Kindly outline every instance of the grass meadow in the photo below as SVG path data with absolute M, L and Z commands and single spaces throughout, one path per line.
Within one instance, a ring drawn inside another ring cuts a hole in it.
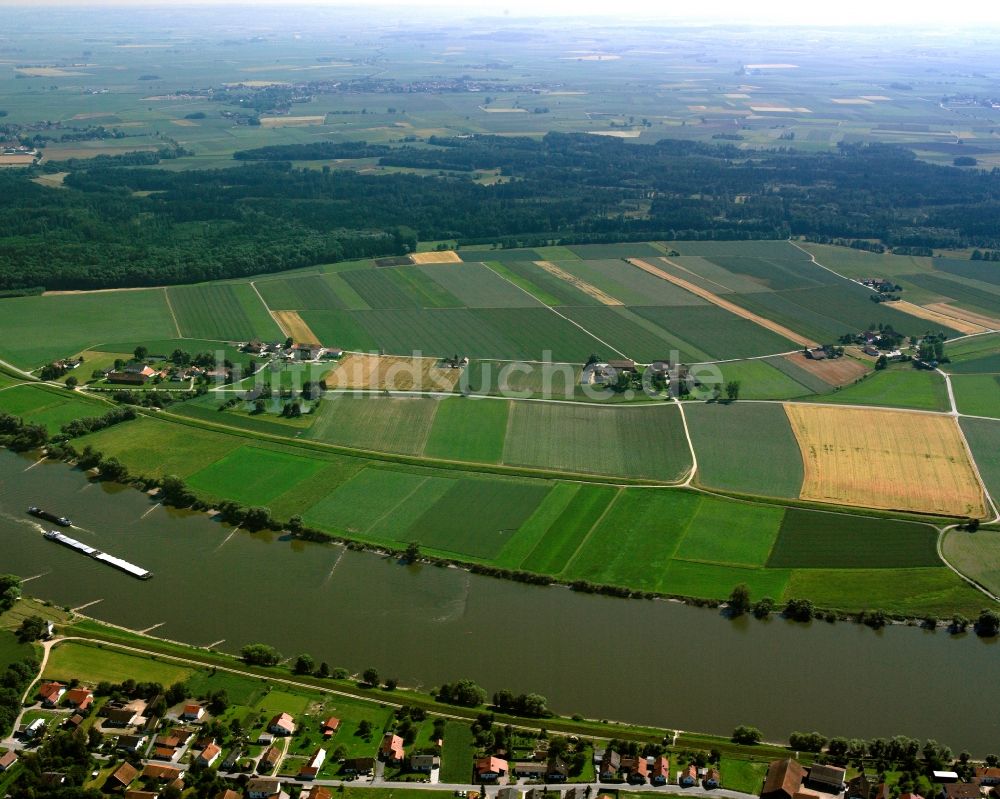
M 172 663 L 161 662 L 153 658 L 136 656 L 93 645 L 66 641 L 52 650 L 44 674 L 45 678 L 67 682 L 74 679 L 93 685 L 102 681 L 118 683 L 130 678 L 139 681 L 157 682 L 167 687 L 176 682 L 183 682 L 194 673 L 193 669 Z
M 935 372 L 915 369 L 905 364 L 872 373 L 859 382 L 822 397 L 819 401 L 826 403 L 853 404 L 941 411 L 949 410 L 947 391 L 943 377 Z

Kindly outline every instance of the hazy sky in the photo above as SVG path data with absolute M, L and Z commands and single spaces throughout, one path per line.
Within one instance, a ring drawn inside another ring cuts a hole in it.
M 410 12 L 420 11 L 418 17 L 427 17 L 431 7 L 450 11 L 452 15 L 573 16 L 658 19 L 664 21 L 723 21 L 766 24 L 877 25 L 892 24 L 896 26 L 908 24 L 963 27 L 987 24 L 1000 26 L 1000 1 L 968 0 L 954 4 L 900 0 L 836 0 L 824 2 L 805 0 L 627 0 L 618 4 L 607 0 L 265 0 L 89 0 L 0 0 L 0 6 L 146 6 L 182 7 L 186 5 L 240 5 L 252 8 L 271 9 L 287 6 L 315 5 L 333 8 L 340 5 L 395 8 Z
M 833 2 L 813 2 L 809 0 L 633 0 L 623 3 L 614 3 L 607 0 L 0 0 L 0 6 L 143 7 L 167 7 L 175 10 L 187 6 L 223 5 L 273 9 L 285 6 L 320 6 L 330 9 L 342 6 L 401 9 L 407 13 L 418 10 L 419 17 L 425 18 L 439 11 L 466 16 L 538 16 L 599 17 L 621 20 L 630 18 L 690 22 L 734 22 L 766 25 L 785 24 L 864 26 L 871 25 L 957 27 L 1000 26 L 1000 4 L 994 0 L 967 0 L 956 5 L 908 0 L 837 0 Z

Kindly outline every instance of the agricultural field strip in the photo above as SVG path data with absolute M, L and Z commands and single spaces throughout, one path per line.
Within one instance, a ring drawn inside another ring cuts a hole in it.
M 595 531 L 609 514 L 622 495 L 620 488 L 615 495 L 584 535 L 570 557 L 566 561 L 559 573 L 564 574 L 570 569 L 573 563 L 583 550 Z
M 165 286 L 163 289 L 166 304 L 172 318 L 178 338 L 184 338 L 175 312 L 169 297 L 169 292 Z
M 552 262 L 546 261 L 534 261 L 535 264 L 550 274 L 564 281 L 597 300 L 603 305 L 616 306 L 625 305 L 622 301 L 608 294 L 599 288 L 564 270 Z
M 988 318 L 977 314 L 978 319 L 974 321 L 955 315 L 949 315 L 941 309 L 941 303 L 937 303 L 936 309 L 923 306 L 916 306 L 912 303 L 903 301 L 904 307 L 913 307 L 925 310 L 927 315 L 920 317 L 920 314 L 910 311 L 911 315 L 917 316 L 924 319 L 941 321 L 940 316 L 966 327 L 971 325 L 982 329 L 976 330 L 963 330 L 959 327 L 954 328 L 966 334 L 956 338 L 966 338 L 990 333 L 995 331 L 981 323 Z M 841 274 L 818 261 L 815 255 L 797 244 L 797 243 L 789 239 L 790 244 L 809 256 L 813 264 L 843 279 L 848 280 L 865 288 L 870 288 L 859 281 Z
M 1000 509 L 993 497 L 982 475 L 974 454 L 963 427 L 958 421 L 958 417 L 963 416 L 958 411 L 950 375 L 938 370 L 944 376 L 951 406 L 951 411 L 948 415 L 955 417 L 959 435 L 964 447 L 968 460 L 983 491 L 988 511 L 992 510 L 993 516 L 987 523 L 1000 522 Z M 941 553 L 941 543 L 939 539 L 939 556 Z
M 681 287 L 695 295 L 737 316 L 753 322 L 768 330 L 800 345 L 814 347 L 817 343 L 777 323 L 749 311 L 715 294 L 692 283 L 654 266 L 640 259 L 628 258 L 627 262 L 648 273 L 661 278 Z M 662 260 L 671 265 L 677 267 L 675 263 L 664 256 Z
M 621 352 L 605 341 L 599 338 L 584 327 L 552 307 L 545 305 L 550 311 L 564 320 L 570 323 L 612 351 L 624 358 L 628 357 L 626 354 Z M 484 264 L 502 279 L 522 292 L 534 300 L 538 299 L 528 291 L 507 278 L 499 272 L 491 268 L 488 264 Z

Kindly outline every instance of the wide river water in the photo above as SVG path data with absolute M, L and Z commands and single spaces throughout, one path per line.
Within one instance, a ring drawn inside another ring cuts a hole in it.
M 794 729 L 860 738 L 904 734 L 983 754 L 1000 748 L 1000 645 L 975 638 L 897 626 L 877 632 L 851 623 L 798 625 L 779 619 L 729 621 L 714 611 L 671 602 L 615 599 L 476 576 L 451 567 L 405 566 L 373 554 L 237 531 L 200 514 L 168 510 L 134 489 L 94 482 L 65 464 L 39 463 L 0 449 L 0 571 L 27 577 L 26 592 L 106 620 L 155 635 L 234 652 L 252 640 L 272 644 L 287 655 L 302 652 L 357 672 L 371 665 L 405 685 L 428 687 L 468 676 L 492 691 L 502 687 L 544 694 L 558 712 L 726 734 L 741 722 L 759 726 L 770 740 L 782 740 Z M 24 512 L 31 503 L 67 515 L 78 525 L 66 533 L 154 572 L 152 580 L 142 582 L 42 538 L 42 527 Z

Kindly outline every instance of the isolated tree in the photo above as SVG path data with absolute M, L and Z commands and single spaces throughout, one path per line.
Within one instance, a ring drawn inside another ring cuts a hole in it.
M 740 725 L 734 729 L 731 738 L 732 742 L 745 745 L 754 745 L 758 743 L 762 740 L 762 732 L 756 727 L 744 725 Z
M 727 397 L 729 401 L 735 401 L 739 398 L 740 388 L 740 381 L 730 381 L 726 383 L 725 390 Z
M 369 667 L 362 673 L 363 682 L 372 687 L 378 686 L 379 682 L 379 673 L 377 669 L 373 667 Z
M 248 664 L 252 665 L 273 666 L 278 664 L 282 658 L 280 653 L 274 648 L 268 645 L 259 643 L 246 644 L 241 650 L 241 658 Z
M 744 583 L 739 583 L 732 591 L 728 600 L 727 607 L 730 615 L 734 617 L 741 616 L 748 612 L 751 608 L 750 593 L 749 587 Z
M 760 619 L 768 618 L 773 611 L 775 605 L 774 601 L 771 597 L 765 596 L 753 605 L 752 612 L 755 618 Z
M 1000 616 L 996 611 L 989 609 L 983 609 L 980 614 L 976 623 L 976 631 L 979 636 L 984 637 L 995 637 L 1000 631 Z
M 412 541 L 407 546 L 404 555 L 404 560 L 409 563 L 415 563 L 420 557 L 420 546 L 418 542 Z
M 321 662 L 317 670 L 316 675 L 321 678 L 328 678 L 330 675 L 330 667 L 325 661 Z
M 301 675 L 310 674 L 314 671 L 315 665 L 314 657 L 306 653 L 302 653 L 296 659 L 293 668 L 294 673 Z
M 135 347 L 134 354 L 134 358 L 138 361 L 142 361 L 146 359 L 148 355 L 148 349 L 144 346 L 140 346 Z
M 73 375 L 71 375 L 66 378 L 65 383 L 66 387 L 71 390 L 75 389 L 79 383 L 78 378 Z
M 35 615 L 24 618 L 21 624 L 16 631 L 16 635 L 19 641 L 23 643 L 32 642 L 36 641 L 42 637 L 46 630 L 46 622 L 40 617 Z
M 255 415 L 260 415 L 266 412 L 266 402 L 262 399 L 255 400 L 252 413 Z

